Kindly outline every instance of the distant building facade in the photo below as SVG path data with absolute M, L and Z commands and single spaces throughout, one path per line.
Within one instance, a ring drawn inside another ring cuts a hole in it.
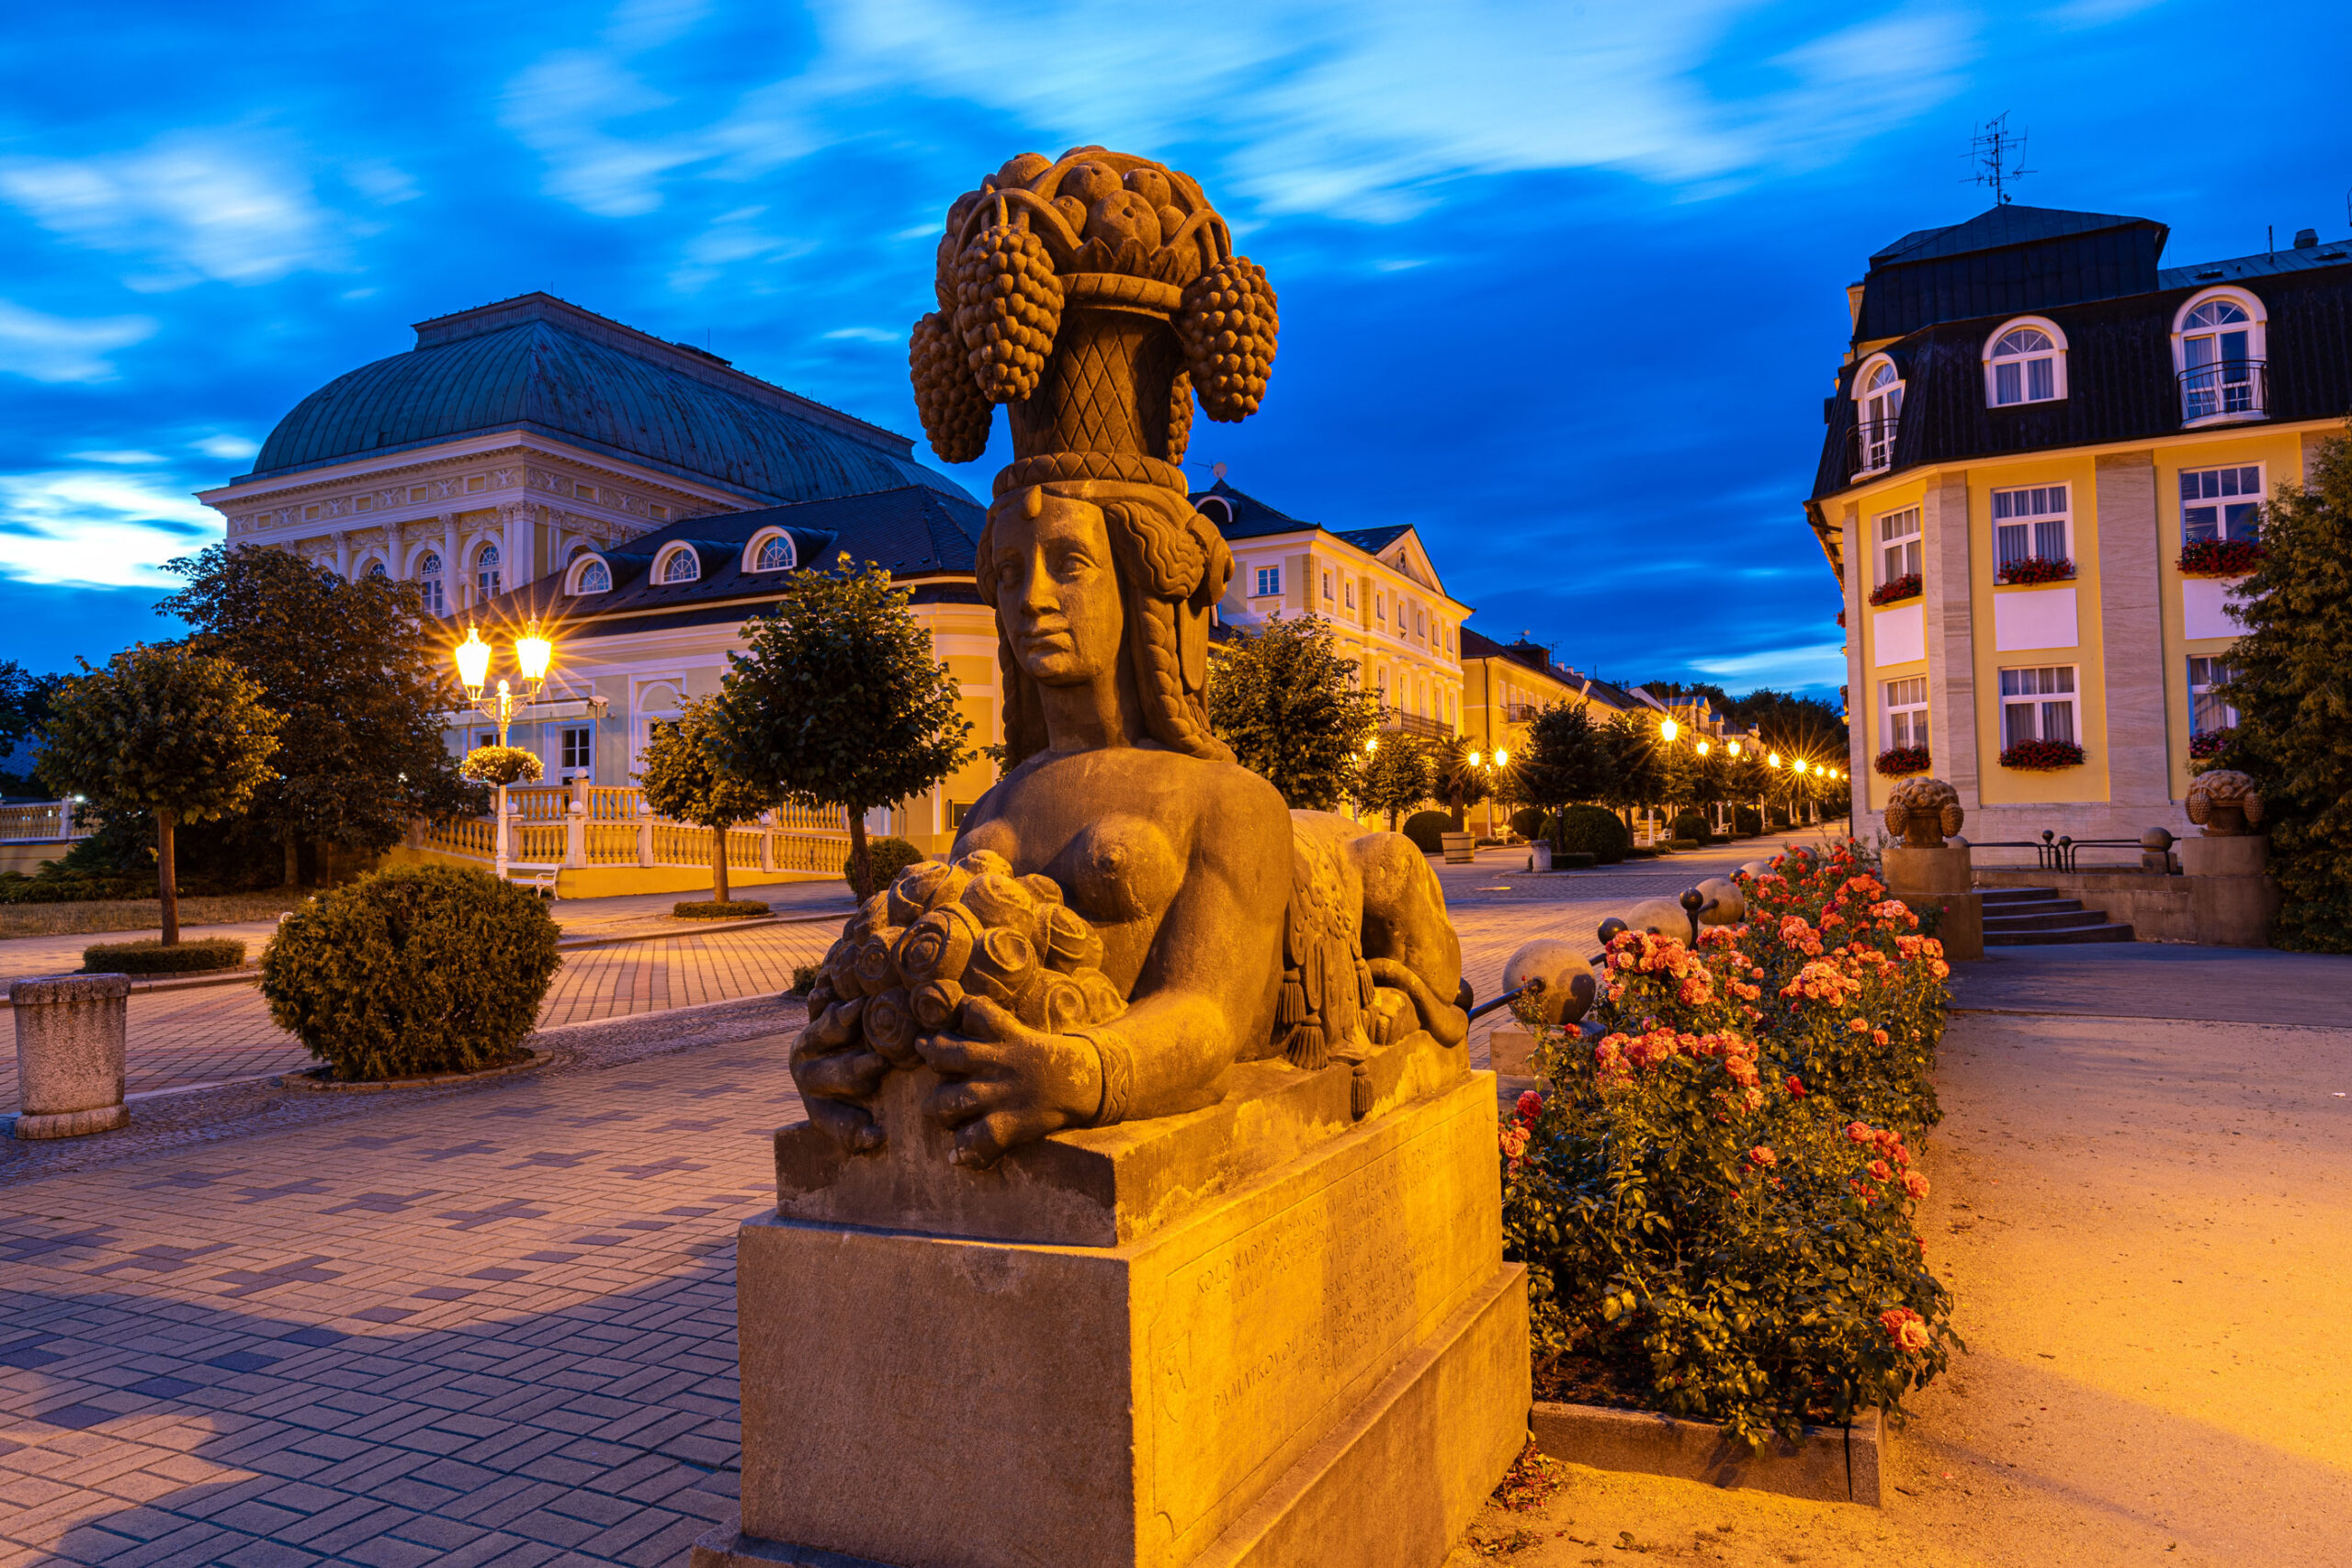
M 1825 410 L 1826 434 L 1806 516 L 1844 590 L 1854 807 L 1879 810 L 1899 777 L 1873 766 L 1925 766 L 1959 790 L 1973 840 L 2023 840 L 2048 829 L 2077 838 L 2131 839 L 2152 826 L 2188 829 L 2182 806 L 2192 747 L 2236 720 L 2217 694 L 2239 628 L 2227 605 L 2256 539 L 2258 505 L 2279 485 L 2306 483 L 2313 451 L 2352 409 L 2352 247 L 2303 231 L 2288 250 L 2197 265 L 2161 266 L 2166 227 L 2146 219 L 2001 205 L 1963 224 L 1909 233 L 1871 257 L 1867 277 L 1848 290 L 1853 333 Z

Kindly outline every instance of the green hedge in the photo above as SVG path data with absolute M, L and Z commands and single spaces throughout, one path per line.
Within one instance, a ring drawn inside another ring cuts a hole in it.
M 1569 852 L 1555 856 L 1553 863 L 1555 870 L 1567 869 L 1587 869 L 1596 864 L 1595 855 L 1589 852 Z
M 886 890 L 904 868 L 930 857 L 907 840 L 896 837 L 884 836 L 868 838 L 868 852 L 871 867 L 873 891 Z M 855 861 L 854 853 L 843 862 L 842 879 L 853 890 L 856 890 Z
M 1555 851 L 1562 852 L 1585 852 L 1592 854 L 1598 863 L 1612 863 L 1625 859 L 1632 847 L 1632 834 L 1615 814 L 1599 806 L 1579 805 L 1569 807 L 1559 817 Z
M 1735 835 L 1751 837 L 1761 835 L 1763 829 L 1762 818 L 1758 810 L 1753 807 L 1742 805 L 1735 807 L 1733 816 Z
M 181 942 L 168 947 L 154 940 L 92 944 L 84 950 L 84 968 L 85 973 L 156 974 L 187 973 L 234 968 L 243 964 L 246 950 L 244 942 L 228 938 L 214 938 Z
M 1690 840 L 1701 844 L 1707 841 L 1712 829 L 1705 816 L 1695 810 L 1686 808 L 1677 813 L 1669 827 L 1669 837 L 1674 840 Z
M 1686 852 L 1702 847 L 1702 840 L 1689 838 L 1675 838 L 1667 841 L 1663 847 L 1668 852 Z
M 691 919 L 732 919 L 763 917 L 771 912 L 770 906 L 763 902 L 733 899 L 724 902 L 709 900 L 679 902 L 673 907 L 673 917 Z
M 1545 817 L 1542 811 L 1533 807 L 1521 807 L 1511 813 L 1509 818 L 1509 830 L 1521 840 L 1532 840 L 1542 836 Z
M 1442 835 L 1455 830 L 1451 817 L 1442 811 L 1419 811 L 1409 816 L 1403 825 L 1402 831 L 1425 855 L 1442 852 Z
M 557 927 L 537 894 L 470 869 L 427 865 L 380 872 L 321 894 L 287 917 L 261 957 L 261 988 L 276 1022 L 300 1039 L 345 1082 L 490 1068 L 511 1060 L 529 1033 L 558 964 Z

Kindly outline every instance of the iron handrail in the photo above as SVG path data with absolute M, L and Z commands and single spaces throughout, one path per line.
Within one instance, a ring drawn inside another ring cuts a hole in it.
M 2183 422 L 2188 422 L 2239 413 L 2263 414 L 2267 412 L 2267 361 L 2256 359 L 2232 358 L 2185 368 L 2178 373 Z

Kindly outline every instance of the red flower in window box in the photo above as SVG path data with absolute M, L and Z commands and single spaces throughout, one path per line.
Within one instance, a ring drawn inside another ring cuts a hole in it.
M 1893 580 L 1874 590 L 1868 602 L 1875 607 L 1919 596 L 1923 591 L 1922 578 L 1919 573 L 1909 573 Z
M 2086 761 L 2086 754 L 2080 746 L 2073 742 L 2054 740 L 2033 740 L 2018 743 L 2003 750 L 1998 757 L 1999 766 L 2020 771 L 2052 771 L 2081 765 Z
M 2019 585 L 2040 584 L 2073 579 L 2076 574 L 2075 564 L 2067 558 L 2028 557 L 2007 562 L 1999 568 L 1996 580 L 2004 584 Z
M 1874 772 L 1885 776 L 1902 776 L 1926 773 L 1931 765 L 1928 748 L 1917 746 L 1891 748 L 1879 753 L 1873 763 Z
M 2188 756 L 2193 760 L 2210 760 L 2219 756 L 2234 738 L 2234 728 L 2207 732 L 2191 738 Z
M 2239 577 L 2254 570 L 2266 553 L 2258 541 L 2240 539 L 2206 539 L 2188 542 L 2178 556 L 2177 570 L 2185 576 L 2210 577 Z

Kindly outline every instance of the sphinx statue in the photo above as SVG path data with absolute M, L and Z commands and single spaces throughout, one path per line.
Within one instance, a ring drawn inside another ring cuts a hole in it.
M 1012 1148 L 1058 1132 L 1170 1114 L 1205 1103 L 1234 1064 L 1280 1058 L 1305 1071 L 1354 1062 L 1419 1030 L 1453 1047 L 1468 1028 L 1460 953 L 1435 875 L 1409 840 L 1322 813 L 1295 811 L 1210 732 L 1204 703 L 1211 617 L 1235 568 L 1222 535 L 1191 503 L 1180 467 L 1194 398 L 1211 418 L 1237 422 L 1256 410 L 1274 353 L 1274 296 L 1191 180 L 1151 161 L 1081 147 L 1055 161 L 1024 153 L 952 207 L 936 271 L 940 310 L 916 324 L 910 359 L 925 430 L 941 457 L 967 461 L 985 446 L 993 403 L 1007 404 L 1016 459 L 997 478 L 975 570 L 998 627 L 1007 773 L 967 813 L 948 860 L 913 866 L 854 916 L 822 967 L 792 1067 L 812 1121 L 853 1154 L 886 1141 L 872 1107 L 886 1074 L 922 1065 L 942 1075 L 927 1112 L 956 1134 L 954 1160 L 985 1168 Z

